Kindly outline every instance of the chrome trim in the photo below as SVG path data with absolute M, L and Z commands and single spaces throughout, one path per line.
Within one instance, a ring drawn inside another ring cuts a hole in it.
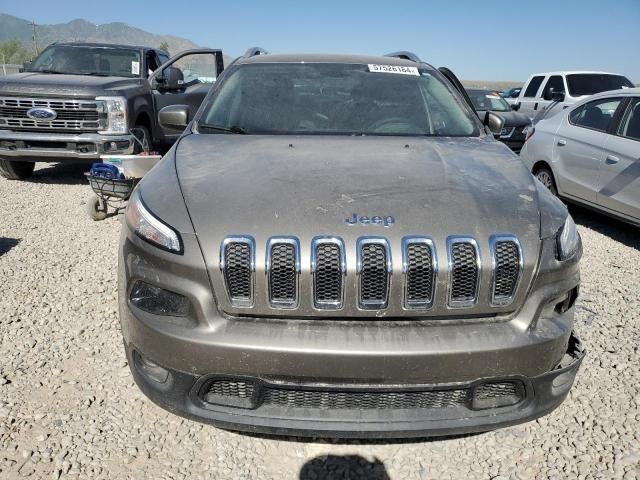
M 227 297 L 231 305 L 242 308 L 250 308 L 254 306 L 255 296 L 255 242 L 252 236 L 229 236 L 224 238 L 221 244 L 220 249 L 219 266 Z M 243 243 L 249 245 L 250 253 L 250 295 L 249 299 L 243 299 L 233 298 L 229 290 L 225 273 L 226 264 L 225 263 L 225 255 L 226 247 L 232 243 Z
M 388 240 L 382 237 L 358 237 L 356 245 L 356 260 L 357 286 L 358 308 L 362 310 L 370 310 L 383 309 L 387 307 L 389 302 L 389 297 L 392 269 L 392 261 L 391 252 Z M 384 247 L 386 256 L 386 264 L 387 276 L 385 300 L 381 302 L 368 300 L 366 301 L 362 299 L 362 274 L 362 247 L 368 244 L 379 244 Z
M 494 306 L 504 306 L 512 303 L 516 295 L 524 270 L 524 255 L 519 240 L 515 235 L 509 234 L 495 234 L 490 236 L 489 242 L 490 242 L 492 272 L 490 296 L 490 303 Z M 513 290 L 513 295 L 509 297 L 502 296 L 498 297 L 495 296 L 496 270 L 496 249 L 497 243 L 503 241 L 514 242 L 517 247 L 519 255 L 519 266 L 518 277 Z
M 480 252 L 477 241 L 472 236 L 449 236 L 447 239 L 448 276 L 447 305 L 448 308 L 465 308 L 473 306 L 478 302 L 480 279 L 482 271 L 481 266 L 481 259 Z M 476 277 L 475 294 L 474 298 L 470 300 L 452 300 L 453 268 L 453 263 L 452 250 L 453 246 L 460 243 L 466 243 L 471 244 L 475 251 L 476 255 L 476 264 L 478 273 Z
M 438 266 L 436 249 L 433 241 L 430 237 L 412 236 L 405 236 L 402 240 L 402 270 L 404 282 L 403 289 L 403 305 L 405 309 L 427 309 L 432 308 L 436 292 L 436 284 L 438 276 Z M 426 245 L 431 249 L 432 267 L 432 282 L 431 299 L 427 302 L 410 302 L 408 299 L 408 289 L 409 285 L 408 272 L 408 247 L 413 244 L 421 244 Z
M 315 309 L 320 310 L 340 310 L 344 307 L 345 287 L 347 271 L 346 262 L 345 245 L 343 239 L 339 237 L 325 236 L 317 236 L 312 239 L 311 246 L 311 260 L 312 288 L 311 292 L 312 298 L 312 303 Z M 342 273 L 342 282 L 339 302 L 317 301 L 316 288 L 317 251 L 317 247 L 324 244 L 333 244 L 338 246 L 340 257 L 340 269 Z
M 265 268 L 267 291 L 267 298 L 271 308 L 284 309 L 294 309 L 298 307 L 300 295 L 299 293 L 300 283 L 299 279 L 301 270 L 300 255 L 300 247 L 299 240 L 295 237 L 279 237 L 271 237 L 267 240 L 265 256 Z M 270 275 L 271 267 L 272 247 L 278 244 L 288 244 L 293 246 L 295 267 L 295 297 L 292 301 L 272 300 Z

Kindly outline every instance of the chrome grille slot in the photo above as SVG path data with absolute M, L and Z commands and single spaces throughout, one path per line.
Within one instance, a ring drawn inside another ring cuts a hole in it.
M 365 237 L 358 239 L 357 245 L 357 262 L 359 307 L 362 309 L 379 309 L 386 308 L 388 304 L 389 287 L 391 270 L 392 267 L 390 249 L 386 239 L 378 238 L 369 238 Z
M 522 251 L 518 240 L 514 236 L 508 235 L 497 236 L 491 236 L 490 245 L 491 243 L 493 277 L 492 284 L 492 304 L 497 305 L 505 305 L 512 302 L 522 273 L 523 265 Z
M 475 239 L 468 237 L 449 237 L 447 242 L 448 246 L 449 276 L 449 290 L 448 303 L 450 307 L 468 307 L 473 305 L 477 302 L 479 285 L 480 271 L 480 257 L 478 247 Z
M 299 244 L 297 239 L 291 238 L 273 238 L 268 241 L 267 250 L 266 271 L 268 279 L 268 294 L 270 305 L 277 308 L 295 308 L 298 303 L 298 276 L 300 271 L 299 250 Z
M 240 307 L 253 307 L 254 293 L 255 255 L 255 244 L 252 238 L 248 237 L 228 237 L 223 241 L 220 256 L 220 266 L 223 276 L 227 293 L 230 301 L 232 305 Z
M 437 263 L 434 244 L 431 239 L 420 237 L 404 237 L 402 245 L 403 258 L 404 290 L 404 304 L 405 308 L 430 308 L 433 302 L 437 269 Z
M 84 131 L 96 131 L 106 128 L 106 115 L 103 103 L 92 100 L 30 98 L 0 97 L 0 127 L 16 129 L 39 130 Z M 31 109 L 36 107 L 52 109 L 56 114 L 56 118 L 51 120 L 30 118 L 26 113 Z
M 346 265 L 343 241 L 339 238 L 323 237 L 316 237 L 312 243 L 312 261 L 311 269 L 313 277 L 313 299 L 315 308 L 322 309 L 341 309 L 343 306 L 344 288 L 344 277 L 346 273 Z

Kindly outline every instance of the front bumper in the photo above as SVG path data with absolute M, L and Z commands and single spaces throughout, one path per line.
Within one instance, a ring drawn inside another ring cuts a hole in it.
M 134 144 L 134 139 L 132 135 L 103 135 L 96 133 L 78 133 L 78 134 L 0 130 L 0 158 L 19 161 L 29 161 L 33 162 L 42 161 L 87 160 L 99 160 L 101 155 L 108 154 L 129 154 L 133 152 Z
M 533 420 L 549 413 L 561 404 L 570 390 L 585 353 L 578 339 L 572 335 L 561 363 L 554 369 L 533 377 L 514 376 L 481 378 L 471 383 L 436 385 L 416 385 L 406 386 L 305 384 L 262 380 L 257 378 L 213 375 L 199 376 L 175 370 L 149 365 L 131 345 L 127 349 L 127 355 L 135 381 L 144 393 L 154 402 L 173 413 L 228 429 L 267 434 L 346 438 L 386 438 L 435 436 L 485 431 Z M 506 392 L 504 385 L 516 385 Z

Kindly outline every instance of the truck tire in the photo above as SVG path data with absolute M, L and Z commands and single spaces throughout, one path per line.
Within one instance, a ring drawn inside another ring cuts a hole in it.
M 0 175 L 5 178 L 11 180 L 21 180 L 30 177 L 33 173 L 35 165 L 35 162 L 11 161 L 13 160 L 0 159 Z

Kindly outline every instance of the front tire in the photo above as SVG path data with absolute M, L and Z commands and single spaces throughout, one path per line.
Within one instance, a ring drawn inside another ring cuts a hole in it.
M 33 173 L 35 165 L 35 162 L 11 161 L 13 160 L 0 159 L 0 175 L 5 178 L 11 180 L 22 180 L 31 177 Z
M 549 168 L 545 166 L 541 166 L 534 171 L 534 175 L 546 188 L 550 190 L 553 195 L 557 197 L 558 195 L 556 184 L 554 176 L 552 172 Z

